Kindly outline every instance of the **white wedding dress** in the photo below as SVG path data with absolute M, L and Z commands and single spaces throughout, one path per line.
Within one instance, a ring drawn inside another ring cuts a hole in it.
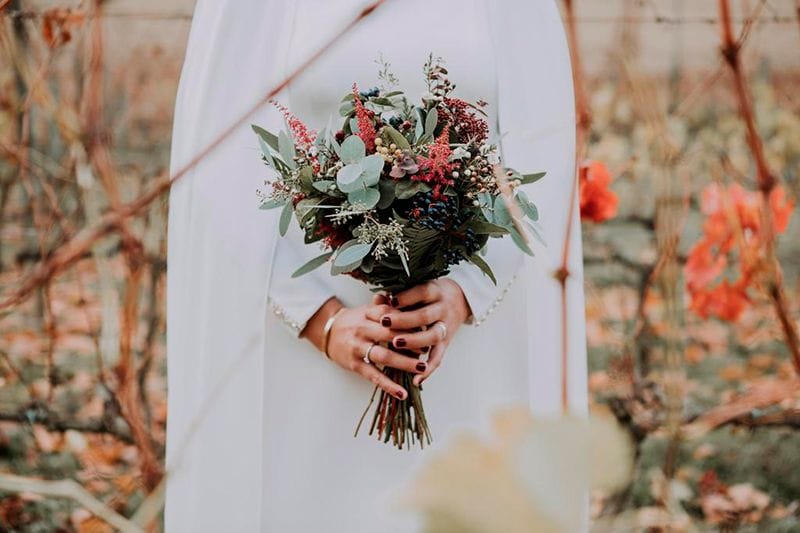
M 387 511 L 392 491 L 406 481 L 433 450 L 398 451 L 363 434 L 353 439 L 353 429 L 372 392 L 372 385 L 334 365 L 297 335 L 307 319 L 333 294 L 349 305 L 365 304 L 372 296 L 365 286 L 346 276 L 331 277 L 325 268 L 295 280 L 290 273 L 319 251 L 316 245 L 305 246 L 295 222 L 286 238 L 277 237 L 277 212 L 257 210 L 256 190 L 271 174 L 260 160 L 256 136 L 245 126 L 173 187 L 170 197 L 168 276 L 168 355 L 169 397 L 166 524 L 167 532 L 418 532 L 419 518 Z M 501 134 L 504 163 L 523 172 L 548 171 L 548 175 L 527 191 L 539 208 L 548 249 L 538 248 L 536 258 L 524 258 L 509 239 L 490 241 L 488 259 L 498 278 L 497 287 L 473 265 L 459 265 L 450 276 L 460 284 L 474 312 L 473 324 L 459 329 L 439 370 L 425 383 L 423 395 L 436 449 L 456 430 L 484 431 L 491 412 L 503 406 L 527 404 L 539 415 L 558 415 L 561 408 L 561 295 L 552 275 L 560 259 L 574 169 L 574 120 L 572 83 L 567 47 L 555 0 L 388 0 L 276 98 L 312 127 L 322 129 L 354 81 L 364 90 L 378 84 L 376 60 L 381 53 L 411 99 L 424 93 L 422 66 L 430 51 L 444 59 L 459 97 L 489 101 L 493 134 Z M 365 0 L 198 0 L 177 100 L 173 145 L 172 171 L 181 167 L 231 122 L 358 13 Z M 576 220 L 573 228 L 568 296 L 568 386 L 571 412 L 585 414 L 587 397 L 580 231 Z M 284 125 L 276 110 L 266 108 L 251 120 L 275 132 Z

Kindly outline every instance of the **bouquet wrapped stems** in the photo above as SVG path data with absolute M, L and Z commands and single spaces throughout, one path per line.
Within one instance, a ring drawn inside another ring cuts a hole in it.
M 402 387 L 408 392 L 408 396 L 403 400 L 397 398 L 376 386 L 368 404 L 358 423 L 354 436 L 356 436 L 367 414 L 378 396 L 378 402 L 370 424 L 369 435 L 376 435 L 378 439 L 386 443 L 390 442 L 399 449 L 410 447 L 418 442 L 421 448 L 432 443 L 431 433 L 426 419 L 421 395 L 422 387 L 413 383 L 414 374 L 388 366 L 383 368 L 383 373 L 390 379 Z M 398 349 L 390 343 L 388 347 L 397 353 L 418 360 L 420 355 L 414 351 Z

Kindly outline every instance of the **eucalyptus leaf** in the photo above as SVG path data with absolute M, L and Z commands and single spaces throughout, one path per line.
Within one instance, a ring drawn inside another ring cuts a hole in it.
M 429 111 L 425 120 L 425 135 L 433 137 L 434 135 L 435 129 L 438 123 L 438 111 L 434 108 Z
M 305 189 L 311 189 L 313 186 L 313 167 L 307 166 L 301 169 L 298 176 L 301 183 Z
M 530 184 L 535 182 L 539 180 L 545 176 L 547 172 L 541 172 L 539 173 L 525 174 L 518 178 L 516 178 L 521 180 L 521 184 Z
M 360 164 L 356 163 L 349 164 L 339 170 L 337 174 L 337 185 L 342 192 L 349 193 L 359 189 L 364 186 L 362 175 L 363 170 Z
M 348 201 L 354 205 L 358 204 L 366 209 L 371 209 L 376 206 L 380 199 L 380 193 L 378 189 L 374 188 L 361 188 L 348 194 Z
M 350 135 L 342 142 L 339 155 L 343 163 L 347 165 L 359 162 L 365 155 L 366 149 L 364 143 L 361 138 L 355 135 Z
M 432 189 L 424 182 L 407 180 L 397 182 L 395 194 L 398 199 L 408 199 L 421 192 L 427 192 Z
M 293 206 L 291 201 L 285 203 L 285 205 L 280 215 L 279 224 L 279 232 L 281 236 L 285 236 L 288 230 L 289 224 L 290 223 L 293 211 Z
M 364 258 L 370 253 L 372 247 L 372 243 L 361 243 L 357 240 L 351 240 L 340 247 L 337 252 L 332 265 L 332 273 L 335 274 L 345 273 L 353 270 L 359 266 Z
M 494 223 L 501 226 L 508 227 L 512 224 L 512 218 L 505 200 L 502 196 L 495 197 L 494 206 Z
M 328 192 L 330 188 L 335 182 L 332 180 L 322 180 L 313 182 L 313 187 L 317 190 L 321 192 Z
M 517 246 L 525 253 L 533 257 L 533 252 L 523 236 L 519 232 L 516 227 L 512 227 L 510 231 L 512 239 Z
M 424 125 L 425 121 L 424 110 L 416 106 L 414 110 L 417 116 L 416 124 L 415 129 L 415 142 L 419 142 L 424 134 L 425 130 Z
M 379 183 L 380 199 L 376 207 L 379 209 L 385 209 L 389 207 L 396 198 L 395 190 L 396 188 L 395 182 L 391 180 L 381 180 Z
M 474 254 L 468 257 L 469 261 L 480 268 L 482 272 L 490 278 L 495 285 L 497 285 L 497 281 L 495 276 L 492 270 L 486 261 L 477 254 Z
M 351 102 L 345 102 L 340 105 L 339 109 L 339 113 L 342 117 L 346 117 L 351 115 L 355 110 L 354 104 L 351 100 Z
M 274 198 L 270 198 L 261 203 L 259 207 L 260 209 L 265 210 L 273 209 L 279 207 L 283 207 L 287 200 L 282 200 Z
M 294 272 L 291 277 L 296 278 L 308 273 L 312 271 L 326 263 L 330 258 L 330 257 L 335 253 L 331 251 L 316 257 L 310 260 Z
M 294 158 L 296 154 L 294 144 L 293 142 L 284 131 L 280 131 L 278 138 L 279 151 L 282 158 L 286 165 L 292 170 L 296 169 L 296 164 L 293 158 Z
M 278 137 L 261 127 L 254 124 L 250 126 L 258 136 L 258 137 L 271 147 L 276 152 L 279 150 L 278 145 Z
M 381 173 L 384 167 L 385 161 L 380 154 L 373 154 L 362 159 L 359 164 L 362 168 L 362 178 L 366 186 L 370 187 L 378 184 Z
M 270 152 L 270 150 L 267 144 L 263 139 L 259 137 L 258 140 L 261 150 L 263 156 L 265 160 L 268 165 L 274 168 L 276 167 L 275 163 Z
M 387 97 L 371 97 L 369 100 L 370 103 L 375 104 L 379 106 L 390 107 L 394 106 L 393 102 Z
M 324 199 L 317 197 L 309 197 L 299 201 L 295 207 L 296 215 L 301 224 L 305 223 L 309 214 L 311 214 L 313 210 L 317 208 Z
M 519 190 L 515 198 L 522 212 L 527 215 L 530 220 L 534 221 L 538 221 L 539 215 L 537 207 L 530 201 L 524 191 Z
M 388 136 L 392 143 L 396 144 L 399 149 L 404 150 L 410 149 L 410 145 L 407 139 L 396 129 L 390 125 L 386 125 L 383 130 Z
M 486 220 L 493 223 L 495 221 L 494 210 L 494 197 L 488 192 L 478 193 L 478 198 L 480 205 L 481 210 L 485 216 Z
M 509 234 L 509 229 L 492 223 L 480 220 L 475 220 L 468 225 L 479 235 L 488 235 L 497 236 Z

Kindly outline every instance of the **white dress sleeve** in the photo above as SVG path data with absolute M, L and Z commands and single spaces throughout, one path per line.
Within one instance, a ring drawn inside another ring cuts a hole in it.
M 447 278 L 457 282 L 463 292 L 472 312 L 466 323 L 477 326 L 485 321 L 500 304 L 508 291 L 512 290 L 523 263 L 523 254 L 512 241 L 510 237 L 500 238 L 490 238 L 487 244 L 487 253 L 483 257 L 490 267 L 497 281 L 497 285 L 476 266 L 469 262 L 465 261 L 453 267 Z
M 304 244 L 303 233 L 294 219 L 293 219 L 285 237 L 277 236 L 276 248 L 274 256 L 272 281 L 269 291 L 269 304 L 273 312 L 295 336 L 299 336 L 308 321 L 327 300 L 334 296 L 334 291 L 328 282 L 330 277 L 325 265 L 311 272 L 296 278 L 292 278 L 292 273 L 311 259 L 323 253 L 316 244 Z

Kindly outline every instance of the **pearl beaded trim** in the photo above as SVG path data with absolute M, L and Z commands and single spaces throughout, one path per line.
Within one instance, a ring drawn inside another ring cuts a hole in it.
M 509 291 L 511 287 L 517 279 L 517 275 L 514 275 L 488 309 L 479 317 L 473 317 L 469 323 L 475 326 L 479 326 L 498 308 L 502 301 Z
M 302 325 L 298 322 L 291 318 L 281 306 L 277 304 L 270 298 L 269 300 L 269 304 L 271 307 L 274 314 L 285 324 L 290 328 L 297 333 L 301 332 Z

